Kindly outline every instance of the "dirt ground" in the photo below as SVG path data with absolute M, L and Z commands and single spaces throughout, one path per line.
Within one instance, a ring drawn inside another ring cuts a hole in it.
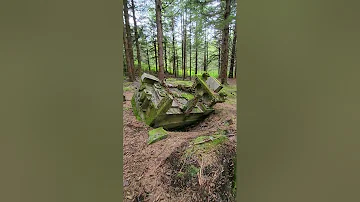
M 178 197 L 174 197 L 166 191 L 168 185 L 162 183 L 161 178 L 165 171 L 163 166 L 167 158 L 182 147 L 183 144 L 201 135 L 209 135 L 213 134 L 220 129 L 227 130 L 231 135 L 230 140 L 236 143 L 236 104 L 231 104 L 227 102 L 223 103 L 217 103 L 214 107 L 216 111 L 196 126 L 190 128 L 185 132 L 169 132 L 169 136 L 165 139 L 150 145 L 147 144 L 148 135 L 148 131 L 153 129 L 144 123 L 137 120 L 132 111 L 132 107 L 130 101 L 133 94 L 133 90 L 126 90 L 124 93 L 126 100 L 123 104 L 123 120 L 124 124 L 123 149 L 123 193 L 125 202 L 148 201 L 178 202 L 185 201 Z M 128 88 L 132 89 L 137 86 L 139 86 L 139 82 L 134 82 Z M 228 81 L 230 85 L 236 85 L 236 79 L 231 79 Z

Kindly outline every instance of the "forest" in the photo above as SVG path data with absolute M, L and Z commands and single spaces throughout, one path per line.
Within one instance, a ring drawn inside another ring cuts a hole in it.
M 237 93 L 236 78 L 236 45 L 237 41 L 236 24 L 236 0 L 231 0 L 123 0 L 124 25 L 123 42 L 124 71 L 123 96 L 123 185 L 124 201 L 129 202 L 155 201 L 172 202 L 186 201 L 199 202 L 207 201 L 220 202 L 234 202 L 236 198 L 236 153 L 237 131 L 236 97 Z
M 153 1 L 145 0 L 123 0 L 124 30 L 123 38 L 124 54 L 124 73 L 128 81 L 132 82 L 143 72 L 149 72 L 156 75 L 161 80 L 168 77 L 181 78 L 184 80 L 191 80 L 195 75 L 203 72 L 207 72 L 220 80 L 222 84 L 227 84 L 227 78 L 236 78 L 236 23 L 235 19 L 236 15 L 236 0 L 157 0 Z

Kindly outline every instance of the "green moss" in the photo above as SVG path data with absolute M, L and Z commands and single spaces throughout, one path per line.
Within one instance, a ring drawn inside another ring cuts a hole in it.
M 160 107 L 157 109 L 151 102 L 150 105 L 151 109 L 150 109 L 149 113 L 146 114 L 146 121 L 145 119 L 146 124 L 150 125 L 150 127 L 155 119 L 155 118 L 164 113 L 166 113 L 166 111 L 168 111 L 171 106 L 173 99 L 169 97 L 164 97 L 160 102 Z
M 232 104 L 236 104 L 237 93 L 237 89 L 236 85 L 224 85 L 222 90 L 219 92 L 223 92 L 227 94 L 227 97 L 226 102 Z
M 123 88 L 123 92 L 130 91 L 134 90 L 133 89 L 133 87 L 129 86 L 125 87 L 125 85 Z
M 167 80 L 166 78 L 166 83 L 168 83 L 174 85 L 180 85 L 191 86 L 193 82 L 188 80 L 183 80 L 172 78 L 168 78 Z
M 153 103 L 154 102 L 150 102 L 149 108 L 146 114 L 145 118 L 145 122 L 147 125 L 151 125 L 152 121 L 155 119 L 156 115 L 156 109 Z
M 187 171 L 191 177 L 193 177 L 197 176 L 197 173 L 201 170 L 193 165 L 190 165 L 187 170 Z
M 159 127 L 161 128 L 157 128 L 149 131 L 148 145 L 149 144 L 150 144 L 154 143 L 158 141 L 166 138 L 168 134 L 167 133 L 163 128 L 164 127 Z
M 179 178 L 184 178 L 182 179 L 186 178 L 191 177 L 191 178 L 196 177 L 199 172 L 200 172 L 200 168 L 197 167 L 193 165 L 189 165 L 191 166 L 186 166 L 184 172 L 183 171 L 179 171 L 177 174 L 178 179 Z
M 176 174 L 178 175 L 176 176 L 181 178 L 185 176 L 185 173 L 180 171 Z
M 227 136 L 220 134 L 214 134 L 216 135 L 206 136 L 200 136 L 190 142 L 190 146 L 187 150 L 186 149 L 184 154 L 186 158 L 187 157 L 193 155 L 197 155 L 201 153 L 205 153 L 210 151 L 220 144 L 227 140 Z
M 208 94 L 209 96 L 214 97 L 212 92 L 209 88 L 206 83 L 203 79 L 202 75 L 196 75 L 197 78 L 199 83 L 201 83 L 202 86 Z
M 182 97 L 188 100 L 190 100 L 194 98 L 195 97 L 191 94 L 187 93 L 182 93 L 181 96 Z
M 137 108 L 136 105 L 135 100 L 135 96 L 133 96 L 131 100 L 131 101 L 133 112 L 137 120 L 142 121 Z

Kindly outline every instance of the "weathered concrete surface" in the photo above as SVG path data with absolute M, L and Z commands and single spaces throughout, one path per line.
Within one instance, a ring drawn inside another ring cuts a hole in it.
M 223 87 L 220 82 L 212 77 L 208 77 L 206 81 L 206 83 L 209 87 L 212 90 L 217 93 L 218 92 L 223 88 Z

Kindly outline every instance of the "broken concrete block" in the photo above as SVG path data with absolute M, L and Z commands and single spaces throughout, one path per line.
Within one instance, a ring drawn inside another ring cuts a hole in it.
M 206 83 L 209 87 L 212 90 L 217 93 L 218 92 L 223 88 L 223 87 L 220 82 L 212 77 L 208 77 L 206 81 Z
M 166 138 L 168 134 L 167 131 L 164 130 L 163 127 L 159 127 L 161 128 L 157 128 L 149 131 L 148 145 L 149 144 L 150 144 L 154 143 L 158 141 Z
M 141 77 L 141 83 L 140 88 L 136 89 L 131 101 L 133 111 L 138 120 L 142 121 L 153 128 L 162 127 L 167 130 L 174 129 L 180 129 L 198 122 L 202 120 L 211 113 L 214 112 L 213 106 L 217 103 L 226 101 L 217 93 L 222 87 L 219 82 L 208 74 L 196 75 L 192 86 L 187 86 L 179 85 L 170 88 L 166 83 L 161 83 L 157 77 L 144 73 Z

